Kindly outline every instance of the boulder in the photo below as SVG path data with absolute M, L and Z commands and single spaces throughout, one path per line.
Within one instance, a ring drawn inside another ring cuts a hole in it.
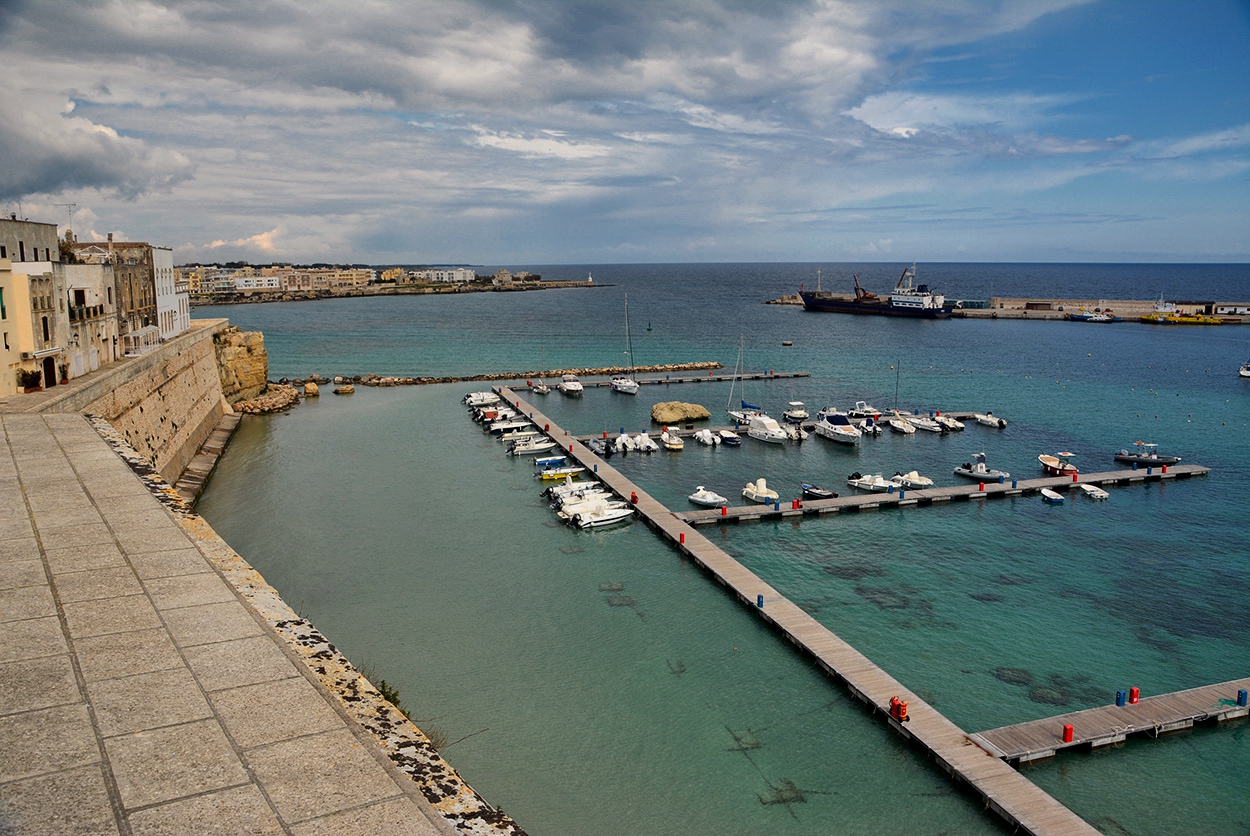
M 348 384 L 336 387 L 333 391 L 334 394 L 339 395 L 346 395 L 353 394 L 355 390 L 354 385 Z
M 318 385 L 310 380 L 304 383 L 304 393 L 305 397 L 314 397 L 319 396 L 319 389 Z
M 680 402 L 662 402 L 654 405 L 651 410 L 652 421 L 661 424 L 678 424 L 688 421 L 710 419 L 710 412 L 702 405 Z

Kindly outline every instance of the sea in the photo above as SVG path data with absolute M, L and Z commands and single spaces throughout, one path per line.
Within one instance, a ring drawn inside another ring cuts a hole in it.
M 951 470 L 983 451 L 990 465 L 1024 479 L 1041 475 L 1037 454 L 1070 451 L 1083 471 L 1114 470 L 1113 453 L 1142 440 L 1212 470 L 1206 477 L 1112 488 L 1105 503 L 1078 496 L 1052 507 L 1034 496 L 703 528 L 703 533 L 970 733 L 1113 702 L 1118 689 L 1156 694 L 1245 677 L 1250 669 L 1250 548 L 1246 492 L 1250 483 L 1250 383 L 1236 374 L 1250 355 L 1250 328 L 959 319 L 927 321 L 817 313 L 765 301 L 821 283 L 889 292 L 905 264 L 528 265 L 547 279 L 587 279 L 595 287 L 525 292 L 358 298 L 197 308 L 194 313 L 264 332 L 272 378 L 343 374 L 446 376 L 626 365 L 631 344 L 636 365 L 710 361 L 755 372 L 808 372 L 806 377 L 643 386 L 636 397 L 590 386 L 581 399 L 534 395 L 554 421 L 578 435 L 658 430 L 648 418 L 656 401 L 701 403 L 724 425 L 726 407 L 743 397 L 778 416 L 789 401 L 846 408 L 860 399 L 884 409 L 994 412 L 1008 427 L 867 439 L 853 449 L 813 436 L 800 445 L 744 444 L 613 458 L 611 463 L 675 511 L 700 484 L 739 502 L 743 485 L 762 476 L 787 501 L 808 481 L 843 493 L 849 474 L 917 470 L 943 486 L 960 483 Z M 214 528 L 353 661 L 398 689 L 413 721 L 447 740 L 442 753 L 470 784 L 532 834 L 1004 834 L 1004 824 L 643 523 L 584 533 L 561 525 L 543 501 L 531 461 L 511 458 L 468 417 L 460 398 L 485 383 L 376 388 L 308 400 L 286 414 L 243 421 L 198 505 Z M 1025 775 L 1107 835 L 1250 834 L 1250 723 L 1242 720 L 1023 765 Z M 1250 300 L 1250 265 L 918 264 L 918 280 L 956 300 L 1004 296 Z

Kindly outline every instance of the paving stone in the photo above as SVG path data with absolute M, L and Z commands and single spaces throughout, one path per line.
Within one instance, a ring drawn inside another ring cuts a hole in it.
M 168 726 L 208 718 L 211 714 L 208 704 L 187 668 L 181 667 L 113 679 L 100 680 L 87 684 L 88 695 L 94 708 L 100 733 L 105 737 Z
M 50 588 L 46 586 L 28 586 L 12 589 L 0 590 L 0 623 L 19 620 L 44 617 L 57 614 Z
M 0 834 L 37 834 L 41 836 L 92 836 L 119 833 L 99 765 L 92 765 L 0 785 Z
M 43 544 L 45 550 L 56 550 L 82 546 L 113 543 L 113 537 L 107 526 L 100 522 L 63 527 L 40 533 Z
M 294 825 L 291 829 L 294 836 L 438 836 L 449 831 L 438 827 L 408 798 L 399 797 L 361 808 L 346 811 Z
M 189 548 L 192 544 L 170 519 L 165 524 L 155 527 L 136 527 L 117 525 L 115 529 L 117 540 L 124 552 L 128 555 Z
M 133 813 L 128 817 L 134 836 L 180 836 L 185 833 L 200 836 L 235 836 L 242 833 L 251 836 L 278 836 L 285 832 L 257 787 L 248 785 L 224 790 L 206 795 L 183 799 Z
M 5 623 L 3 630 L 4 639 L 0 643 L 0 662 L 5 662 L 51 655 L 68 652 L 59 619 L 54 616 Z
M 293 663 L 278 647 L 274 640 L 266 634 L 253 637 L 188 647 L 183 651 L 188 663 L 205 690 L 216 690 L 287 678 L 298 675 Z
M 89 720 L 87 706 L 80 704 L 23 713 L 0 717 L 0 783 L 99 762 L 101 756 L 96 737 Z
M 34 529 L 24 505 L 21 509 L 11 514 L 0 513 L 0 536 L 6 539 L 27 538 L 34 538 Z M 1 555 L 0 560 L 4 560 Z
M 106 520 L 113 524 L 119 529 L 127 527 L 135 529 L 155 529 L 163 526 L 176 525 L 166 510 L 159 505 L 155 507 L 122 510 L 106 507 L 102 509 Z
M 65 604 L 63 608 L 74 640 L 83 637 L 130 631 L 160 626 L 161 622 L 149 599 L 143 594 L 123 597 L 92 600 Z
M 399 795 L 399 788 L 384 769 L 348 731 L 342 730 L 291 740 L 249 751 L 247 757 L 254 772 L 285 822 L 295 823 Z
M 286 679 L 245 686 L 211 693 L 209 698 L 236 744 L 245 749 L 343 727 L 344 721 L 330 706 L 321 692 L 300 675 Z
M 48 564 L 54 575 L 62 573 L 125 565 L 125 560 L 119 549 L 111 541 L 96 544 L 52 549 L 46 549 Z
M 51 508 L 43 507 L 32 499 L 31 508 L 38 522 L 41 536 L 65 528 L 91 523 L 102 523 L 102 518 L 94 506 L 89 503 L 84 493 L 77 497 L 67 500 L 65 504 Z
M 164 619 L 176 643 L 183 648 L 206 643 L 225 641 L 265 634 L 247 609 L 238 601 L 227 603 L 182 608 L 164 612 Z
M 83 676 L 88 682 L 186 666 L 167 632 L 162 628 L 156 628 L 75 639 L 75 650 Z
M 45 708 L 82 702 L 70 657 L 66 654 L 9 662 L 0 665 L 0 715 Z
M 237 600 L 235 593 L 217 573 L 192 574 L 146 581 L 144 585 L 159 610 L 165 610 L 198 605 L 229 602 Z
M 88 600 L 142 594 L 143 589 L 130 567 L 118 566 L 56 575 L 57 594 L 63 604 Z
M 208 573 L 213 571 L 201 553 L 195 548 L 172 551 L 155 552 L 130 556 L 130 561 L 139 577 L 146 581 L 151 579 L 202 573 Z
M 47 580 L 41 560 L 29 560 L 5 562 L 0 563 L 0 589 L 9 589 L 46 584 Z
M 24 534 L 17 536 L 16 532 L 11 533 L 6 530 L 0 530 L 0 563 L 15 560 L 39 559 L 40 555 L 39 546 L 33 536 L 33 532 L 29 535 Z
M 135 808 L 247 783 L 248 776 L 215 720 L 204 720 L 176 726 L 107 738 L 104 743 L 123 804 L 126 808 Z

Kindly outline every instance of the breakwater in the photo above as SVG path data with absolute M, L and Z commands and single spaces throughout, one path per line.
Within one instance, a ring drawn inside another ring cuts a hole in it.
M 340 384 L 347 383 L 379 387 L 409 385 L 427 385 L 449 383 L 506 381 L 536 378 L 558 378 L 565 373 L 588 377 L 630 373 L 664 373 L 685 371 L 714 370 L 723 368 L 722 363 L 711 361 L 636 366 L 632 368 L 624 366 L 613 366 L 490 373 L 462 376 L 383 376 L 375 373 L 363 374 L 336 374 L 326 377 L 316 373 L 303 378 L 292 378 L 284 377 L 274 382 L 283 385 L 304 385 L 309 382 L 317 384 L 331 382 Z

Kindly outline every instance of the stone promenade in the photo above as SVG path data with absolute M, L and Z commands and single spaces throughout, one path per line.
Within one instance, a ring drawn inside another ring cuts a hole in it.
M 291 646 L 209 560 L 175 517 L 81 414 L 0 415 L 0 754 L 0 834 L 452 834 L 458 831 L 423 798 L 418 785 L 323 685 Z

